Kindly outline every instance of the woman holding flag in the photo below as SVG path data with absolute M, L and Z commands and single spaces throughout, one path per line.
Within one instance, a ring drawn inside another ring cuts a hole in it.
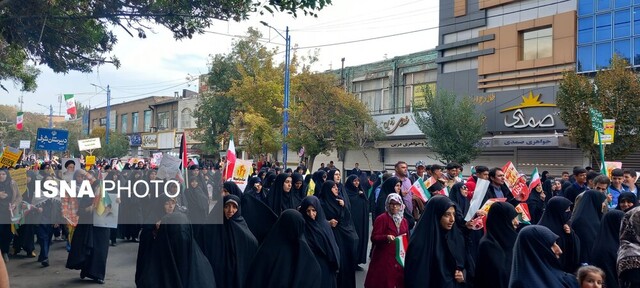
M 371 260 L 365 281 L 364 286 L 368 288 L 381 287 L 404 287 L 404 271 L 403 271 L 405 251 L 408 245 L 409 234 L 408 221 L 403 217 L 405 206 L 400 195 L 395 193 L 387 195 L 385 203 L 386 212 L 377 217 L 374 223 L 371 239 L 374 244 Z

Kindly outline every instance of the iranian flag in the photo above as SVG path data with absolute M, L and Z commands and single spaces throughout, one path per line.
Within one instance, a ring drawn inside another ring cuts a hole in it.
M 17 112 L 16 125 L 16 130 L 20 130 L 19 131 L 23 129 L 23 112 Z
M 226 161 L 225 176 L 225 180 L 228 180 L 232 178 L 233 173 L 236 161 L 236 154 L 235 147 L 233 139 L 233 135 L 231 135 L 231 136 L 226 156 L 227 163 Z
M 418 197 L 424 202 L 426 203 L 431 196 L 423 180 L 420 176 L 413 184 L 410 189 L 412 193 Z
M 77 114 L 74 96 L 74 94 L 64 94 L 64 97 L 67 104 L 67 113 L 70 115 L 75 115 Z
M 400 235 L 395 238 L 396 248 L 396 259 L 401 266 L 404 267 L 405 265 L 405 258 L 409 243 L 409 240 L 406 234 L 401 234 L 403 235 Z
M 531 176 L 531 180 L 529 186 L 529 190 L 532 191 L 534 190 L 536 186 L 537 186 L 541 183 L 541 179 L 539 174 L 538 171 L 537 166 L 536 169 L 535 167 Z

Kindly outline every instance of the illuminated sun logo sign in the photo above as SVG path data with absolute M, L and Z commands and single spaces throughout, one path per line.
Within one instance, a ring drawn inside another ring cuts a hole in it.
M 543 103 L 540 99 L 541 94 L 534 95 L 532 91 L 531 90 L 527 96 L 522 96 L 523 101 L 519 105 L 510 107 L 502 110 L 499 112 L 505 112 L 520 109 L 530 108 L 545 107 L 556 107 L 556 104 L 547 104 Z

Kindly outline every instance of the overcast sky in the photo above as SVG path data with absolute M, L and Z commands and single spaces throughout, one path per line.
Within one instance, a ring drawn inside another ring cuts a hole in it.
M 333 0 L 334 4 L 320 11 L 318 18 L 300 16 L 297 20 L 286 14 L 263 16 L 254 15 L 250 20 L 241 23 L 217 21 L 205 34 L 181 41 L 174 40 L 170 32 L 162 27 L 155 27 L 155 33 L 148 33 L 146 39 L 133 38 L 120 29 L 115 29 L 118 41 L 113 52 L 121 61 L 121 67 L 117 69 L 110 65 L 101 66 L 89 74 L 74 72 L 67 74 L 56 74 L 44 66 L 38 66 L 43 71 L 37 81 L 38 89 L 33 93 L 23 93 L 10 82 L 4 81 L 3 85 L 9 89 L 9 94 L 1 89 L 2 104 L 19 105 L 19 96 L 24 95 L 23 110 L 48 114 L 48 109 L 37 105 L 54 106 L 54 114 L 66 110 L 64 102 L 60 110 L 58 99 L 59 94 L 76 94 L 76 101 L 95 107 L 106 106 L 106 93 L 90 84 L 105 87 L 110 84 L 112 92 L 112 104 L 121 103 L 129 100 L 151 96 L 172 96 L 174 91 L 185 89 L 197 90 L 197 81 L 188 83 L 187 77 L 202 74 L 208 71 L 207 65 L 210 55 L 229 52 L 235 36 L 243 36 L 249 27 L 257 27 L 272 44 L 266 43 L 267 47 L 277 47 L 284 52 L 284 39 L 275 32 L 259 23 L 263 21 L 280 30 L 283 35 L 286 25 L 290 28 L 292 46 L 307 47 L 327 45 L 319 48 L 319 62 L 312 68 L 317 71 L 340 68 L 341 58 L 345 57 L 345 66 L 352 66 L 379 61 L 396 56 L 432 49 L 437 45 L 438 0 Z M 298 54 L 305 55 L 315 48 L 299 49 Z M 357 41 L 371 38 L 379 38 L 366 41 Z M 348 44 L 332 45 L 352 41 Z M 283 52 L 280 56 L 284 60 Z

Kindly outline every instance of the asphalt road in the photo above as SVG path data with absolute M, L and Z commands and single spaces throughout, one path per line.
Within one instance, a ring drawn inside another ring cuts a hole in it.
M 15 288 L 26 287 L 129 287 L 135 287 L 134 278 L 136 266 L 136 262 L 138 243 L 128 242 L 118 242 L 117 247 L 110 247 L 107 263 L 107 268 L 105 280 L 105 284 L 101 285 L 88 280 L 80 280 L 80 270 L 70 270 L 65 268 L 68 253 L 65 248 L 65 242 L 53 242 L 49 255 L 50 266 L 44 269 L 36 258 L 27 258 L 24 251 L 17 256 L 11 257 L 7 266 L 10 279 L 11 287 Z M 357 287 L 363 287 L 364 279 L 366 275 L 366 270 L 356 274 L 357 280 Z M 36 243 L 36 253 L 39 253 L 39 247 Z M 366 265 L 362 266 L 366 269 Z

